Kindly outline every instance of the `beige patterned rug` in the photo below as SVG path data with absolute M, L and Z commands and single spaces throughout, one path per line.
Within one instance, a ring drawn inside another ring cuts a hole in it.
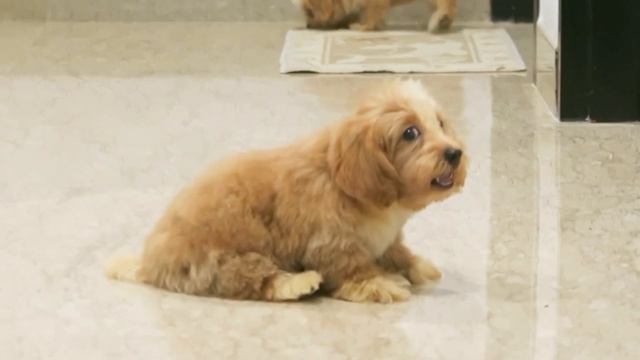
M 391 31 L 373 32 L 293 30 L 287 33 L 280 61 L 280 69 L 281 73 L 302 72 L 339 73 L 379 72 L 416 73 L 486 72 L 509 72 L 526 70 L 525 66 L 509 35 L 502 29 L 465 29 L 457 32 L 442 34 L 432 34 L 424 32 Z

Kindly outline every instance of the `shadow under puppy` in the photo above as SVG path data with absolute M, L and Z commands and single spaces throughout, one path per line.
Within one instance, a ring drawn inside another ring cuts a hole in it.
M 281 148 L 238 155 L 210 168 L 175 198 L 147 238 L 142 256 L 117 259 L 108 267 L 107 274 L 112 278 L 144 283 L 180 293 L 239 299 L 252 299 L 277 301 L 298 299 L 319 289 L 332 297 L 352 301 L 391 302 L 405 300 L 410 296 L 407 281 L 419 285 L 437 281 L 442 276 L 432 263 L 415 255 L 402 243 L 402 228 L 409 217 L 429 204 L 446 198 L 460 189 L 465 181 L 467 160 L 461 144 L 435 102 L 417 81 L 404 81 L 395 83 L 370 97 L 351 115 L 344 120 L 294 144 Z
M 406 4 L 415 0 L 292 0 L 292 2 L 304 11 L 308 28 L 319 29 L 332 29 L 347 28 L 364 31 L 373 30 L 379 30 L 385 26 L 384 18 L 391 7 Z M 428 25 L 428 30 L 433 32 L 447 30 L 452 24 L 456 8 L 456 0 L 429 0 L 435 8 Z

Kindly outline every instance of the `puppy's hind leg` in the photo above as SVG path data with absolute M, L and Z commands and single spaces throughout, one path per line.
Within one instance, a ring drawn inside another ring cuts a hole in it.
M 269 258 L 257 253 L 247 253 L 240 255 L 230 254 L 221 256 L 212 289 L 214 295 L 227 298 L 260 300 L 277 301 L 297 300 L 302 297 L 313 293 L 318 290 L 322 281 L 320 274 L 314 271 L 307 271 L 299 273 L 290 273 L 279 269 Z
M 307 271 L 299 273 L 290 273 L 279 269 L 269 258 L 257 253 L 236 254 L 238 253 L 213 252 L 206 260 L 194 261 L 177 261 L 173 262 L 153 261 L 147 258 L 147 263 L 143 262 L 140 258 L 131 256 L 119 258 L 108 265 L 105 272 L 108 277 L 117 280 L 143 283 L 176 292 L 206 296 L 217 296 L 226 298 L 277 301 L 296 300 L 302 297 L 313 293 L 318 290 L 322 281 L 321 275 L 314 271 Z

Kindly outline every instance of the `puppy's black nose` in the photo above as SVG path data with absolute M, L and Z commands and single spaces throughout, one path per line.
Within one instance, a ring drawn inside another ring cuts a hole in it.
M 445 159 L 450 165 L 455 167 L 459 164 L 461 156 L 462 156 L 462 150 L 454 148 L 446 148 L 444 152 L 444 157 Z

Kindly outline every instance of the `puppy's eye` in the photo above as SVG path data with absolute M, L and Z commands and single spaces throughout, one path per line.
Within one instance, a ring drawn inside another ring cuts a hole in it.
M 440 127 L 442 128 L 440 129 L 444 129 L 445 125 L 444 127 L 444 123 L 442 119 L 438 118 L 438 122 Z
M 418 138 L 421 134 L 420 130 L 416 127 L 412 126 L 406 129 L 405 129 L 402 135 L 402 138 L 407 141 L 412 141 Z

